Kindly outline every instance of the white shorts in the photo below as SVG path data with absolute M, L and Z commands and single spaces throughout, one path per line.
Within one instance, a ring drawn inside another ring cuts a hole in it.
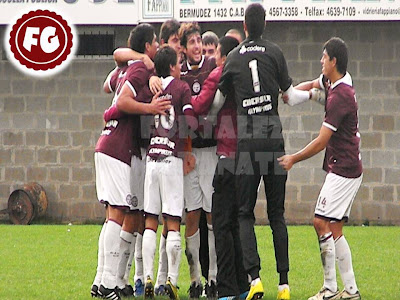
M 141 148 L 142 159 L 132 155 L 131 164 L 130 183 L 132 198 L 135 199 L 134 203 L 134 210 L 143 210 L 144 200 L 144 185 L 146 166 L 146 149 Z
M 363 175 L 357 178 L 346 178 L 333 173 L 328 173 L 323 186 L 320 192 L 315 209 L 315 215 L 324 217 L 335 221 L 339 221 L 348 219 L 354 199 L 361 184 Z
M 94 156 L 96 176 L 96 188 L 98 200 L 102 203 L 108 204 L 114 206 L 118 206 L 133 209 L 131 192 L 130 187 L 130 166 L 123 162 L 100 152 L 96 152 Z
M 196 164 L 194 170 L 187 174 L 184 178 L 185 209 L 188 211 L 193 211 L 202 208 L 205 212 L 210 213 L 212 206 L 212 195 L 214 191 L 212 184 L 218 160 L 218 156 L 216 154 L 216 147 L 198 148 L 193 148 L 192 153 L 196 159 Z
M 161 213 L 170 216 L 182 218 L 184 206 L 183 187 L 183 159 L 172 156 L 170 156 L 160 161 L 155 161 L 148 157 L 146 159 L 146 171 L 144 189 L 144 212 L 157 216 Z

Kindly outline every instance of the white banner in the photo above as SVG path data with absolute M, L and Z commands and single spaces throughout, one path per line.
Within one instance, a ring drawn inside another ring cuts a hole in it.
M 267 21 L 379 21 L 400 20 L 400 0 L 263 0 L 255 0 L 251 1 L 241 0 L 181 0 L 176 2 L 175 7 L 175 18 L 181 21 L 243 21 L 245 8 L 252 2 L 257 2 L 262 4 L 266 10 L 266 17 Z
M 15 16 L 20 15 L 20 11 L 34 10 L 41 9 L 55 10 L 59 12 L 74 24 L 91 25 L 111 24 L 120 25 L 132 25 L 137 24 L 139 17 L 139 7 L 138 0 L 0 0 L 0 24 L 9 24 L 14 20 Z
M 21 9 L 53 9 L 64 13 L 74 24 L 91 25 L 133 25 L 139 22 L 162 22 L 173 17 L 180 21 L 216 22 L 221 21 L 243 21 L 245 9 L 250 3 L 258 2 L 265 6 L 268 21 L 383 21 L 400 20 L 400 0 L 0 0 L 0 24 L 9 24 Z

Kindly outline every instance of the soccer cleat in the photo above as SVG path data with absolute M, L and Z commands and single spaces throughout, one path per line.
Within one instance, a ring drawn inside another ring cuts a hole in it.
M 143 295 L 144 293 L 144 285 L 141 279 L 137 279 L 135 283 L 135 291 L 134 293 L 135 297 L 138 297 Z
M 355 300 L 361 300 L 361 296 L 358 290 L 355 294 L 351 294 L 349 293 L 345 290 L 343 290 L 343 291 L 339 293 L 337 298 L 334 299 L 336 299 Z
M 317 293 L 317 294 L 307 299 L 310 300 L 337 300 L 339 295 L 339 291 L 333 292 L 328 289 L 324 287 Z
M 192 282 L 190 286 L 188 291 L 189 293 L 189 299 L 199 299 L 202 293 L 203 288 L 201 284 L 201 283 Z
M 95 298 L 100 297 L 99 293 L 98 292 L 98 286 L 96 285 L 92 285 L 91 290 L 91 297 Z
M 119 290 L 121 296 L 127 298 L 133 298 L 134 296 L 134 290 L 132 286 L 130 285 L 125 285 L 125 287 L 124 288 Z
M 278 291 L 277 300 L 290 300 L 290 289 L 288 285 L 284 285 L 286 286 L 281 290 Z
M 151 280 L 149 276 L 146 281 L 145 287 L 144 290 L 144 298 L 147 299 L 154 299 L 154 285 L 152 280 Z
M 226 296 L 228 297 L 223 297 L 217 299 L 219 300 L 233 300 L 237 298 L 234 296 Z
M 255 285 L 251 285 L 250 290 L 246 298 L 246 300 L 251 300 L 260 299 L 263 297 L 264 293 L 264 291 L 263 286 L 261 281 L 258 281 Z
M 216 300 L 217 298 L 217 287 L 214 281 L 212 279 L 209 284 L 207 283 L 205 287 L 205 290 L 206 296 L 208 300 Z
M 164 285 L 160 285 L 156 287 L 155 288 L 155 295 L 157 296 L 161 296 L 165 295 L 165 287 Z
M 178 289 L 179 289 L 178 287 L 173 285 L 169 279 L 168 279 L 165 286 L 165 294 L 169 296 L 170 299 L 179 300 Z
M 110 289 L 106 288 L 102 285 L 101 284 L 98 290 L 98 293 L 100 297 L 104 299 L 115 300 L 121 300 L 121 298 L 117 289 Z

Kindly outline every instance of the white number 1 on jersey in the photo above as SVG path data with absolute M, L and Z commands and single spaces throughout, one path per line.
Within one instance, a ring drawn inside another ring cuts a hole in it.
M 253 83 L 253 88 L 256 93 L 260 92 L 260 85 L 258 71 L 257 60 L 254 59 L 249 62 L 249 67 L 251 70 L 252 79 Z

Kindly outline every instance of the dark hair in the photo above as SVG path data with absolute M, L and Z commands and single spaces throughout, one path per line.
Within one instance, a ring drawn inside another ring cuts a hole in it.
M 175 50 L 171 47 L 167 45 L 163 45 L 158 51 L 155 56 L 154 59 L 154 63 L 156 71 L 158 76 L 163 77 L 168 77 L 170 74 L 170 66 L 175 66 L 177 63 L 177 54 Z
M 218 42 L 218 37 L 215 33 L 211 31 L 206 31 L 208 32 L 203 33 L 202 37 L 202 41 L 203 45 L 207 45 L 212 44 L 216 46 L 217 48 Z
M 336 37 L 333 37 L 324 44 L 323 49 L 324 51 L 325 49 L 330 59 L 336 58 L 336 65 L 337 71 L 341 74 L 345 74 L 347 70 L 348 58 L 348 51 L 346 43 L 340 38 Z
M 234 38 L 229 36 L 225 36 L 220 38 L 218 43 L 220 44 L 221 57 L 226 56 L 227 56 L 229 52 L 239 45 L 239 42 Z
M 174 35 L 178 35 L 180 24 L 176 19 L 171 19 L 166 21 L 161 25 L 160 32 L 159 36 L 160 40 L 161 43 L 161 39 L 165 42 L 163 43 L 168 43 L 169 38 Z
M 143 23 L 138 25 L 130 32 L 130 35 L 128 39 L 128 45 L 131 49 L 136 51 L 140 53 L 145 53 L 145 47 L 146 43 L 152 44 L 154 38 L 155 32 L 153 26 L 147 23 Z
M 261 4 L 257 3 L 253 3 L 248 6 L 245 12 L 245 23 L 246 25 L 249 38 L 255 39 L 261 37 L 264 31 L 265 25 L 265 21 L 266 13 L 264 8 Z
M 190 35 L 194 33 L 198 33 L 200 34 L 201 29 L 197 22 L 190 22 L 188 23 L 183 23 L 180 27 L 179 32 L 179 36 L 181 44 L 181 46 L 185 47 L 186 49 L 187 44 L 187 40 Z

